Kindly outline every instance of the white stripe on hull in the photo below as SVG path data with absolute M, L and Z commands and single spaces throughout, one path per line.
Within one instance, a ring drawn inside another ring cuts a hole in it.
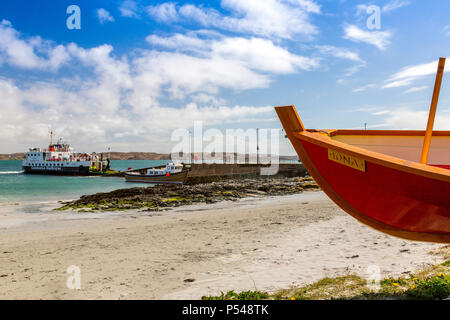
M 187 172 L 182 172 L 168 176 L 151 176 L 141 175 L 125 174 L 125 178 L 127 182 L 152 183 L 150 184 L 183 184 L 187 176 L 188 172 L 186 171 Z
M 126 179 L 128 183 L 129 182 L 137 182 L 142 183 L 159 184 L 183 184 L 183 182 L 181 181 L 165 181 L 159 180 L 155 181 L 149 180 Z

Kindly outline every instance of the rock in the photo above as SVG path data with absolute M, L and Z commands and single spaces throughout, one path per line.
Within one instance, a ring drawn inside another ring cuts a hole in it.
M 162 208 L 168 208 L 196 203 L 215 203 L 220 201 L 229 200 L 236 201 L 241 198 L 250 196 L 255 197 L 261 197 L 269 195 L 278 195 L 298 193 L 303 192 L 303 189 L 317 189 L 318 187 L 310 178 L 303 180 L 296 178 L 255 177 L 243 179 L 230 179 L 222 180 L 219 176 L 215 182 L 191 185 L 159 185 L 152 187 L 123 189 L 105 193 L 99 193 L 91 195 L 84 195 L 78 200 L 70 202 L 65 202 L 63 207 L 59 210 L 73 209 L 77 210 L 82 209 L 89 209 L 92 211 L 105 210 L 110 211 L 119 209 L 123 210 L 138 209 L 143 209 L 143 211 L 158 211 Z
M 184 282 L 187 283 L 191 283 L 195 281 L 197 279 L 191 278 L 187 278 L 189 279 L 185 279 Z

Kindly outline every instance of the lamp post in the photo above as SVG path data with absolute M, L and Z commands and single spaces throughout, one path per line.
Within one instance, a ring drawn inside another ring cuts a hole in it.
M 193 160 L 192 147 L 191 136 L 191 132 L 192 131 L 188 130 L 189 134 L 189 155 L 190 163 L 193 164 Z
M 257 137 L 257 165 L 259 165 L 259 128 L 256 129 Z

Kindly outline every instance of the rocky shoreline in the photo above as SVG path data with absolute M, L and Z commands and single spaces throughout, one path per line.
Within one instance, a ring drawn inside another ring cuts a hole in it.
M 63 206 L 55 210 L 67 210 L 71 209 L 79 212 L 116 211 L 138 209 L 145 211 L 157 211 L 166 210 L 172 207 L 176 207 L 186 205 L 204 203 L 214 203 L 226 200 L 236 201 L 241 198 L 286 195 L 300 193 L 306 190 L 315 190 L 319 188 L 311 177 L 279 178 L 260 178 L 229 180 L 193 185 L 159 185 L 152 187 L 133 188 L 116 190 L 111 192 L 83 196 L 78 200 L 67 202 L 62 202 Z

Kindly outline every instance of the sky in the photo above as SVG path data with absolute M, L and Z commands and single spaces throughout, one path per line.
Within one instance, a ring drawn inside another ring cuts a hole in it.
M 44 0 L 36 1 L 0 1 L 0 153 L 25 152 L 28 147 L 47 146 L 49 129 L 71 143 L 80 152 L 122 151 L 171 152 L 176 144 L 172 138 L 173 132 L 184 128 L 192 131 L 195 121 L 201 121 L 204 129 L 216 129 L 225 134 L 227 129 L 240 129 L 244 130 L 282 128 L 272 107 L 282 105 L 294 105 L 307 128 L 342 128 L 397 129 L 425 129 L 433 88 L 438 58 L 450 56 L 450 1 L 396 0 L 365 1 L 335 0 L 241 0 L 203 1 L 85 0 Z M 450 129 L 450 87 L 445 73 L 435 125 L 435 129 Z M 294 150 L 280 132 L 280 154 L 295 154 Z M 80 11 L 67 10 L 75 4 Z

